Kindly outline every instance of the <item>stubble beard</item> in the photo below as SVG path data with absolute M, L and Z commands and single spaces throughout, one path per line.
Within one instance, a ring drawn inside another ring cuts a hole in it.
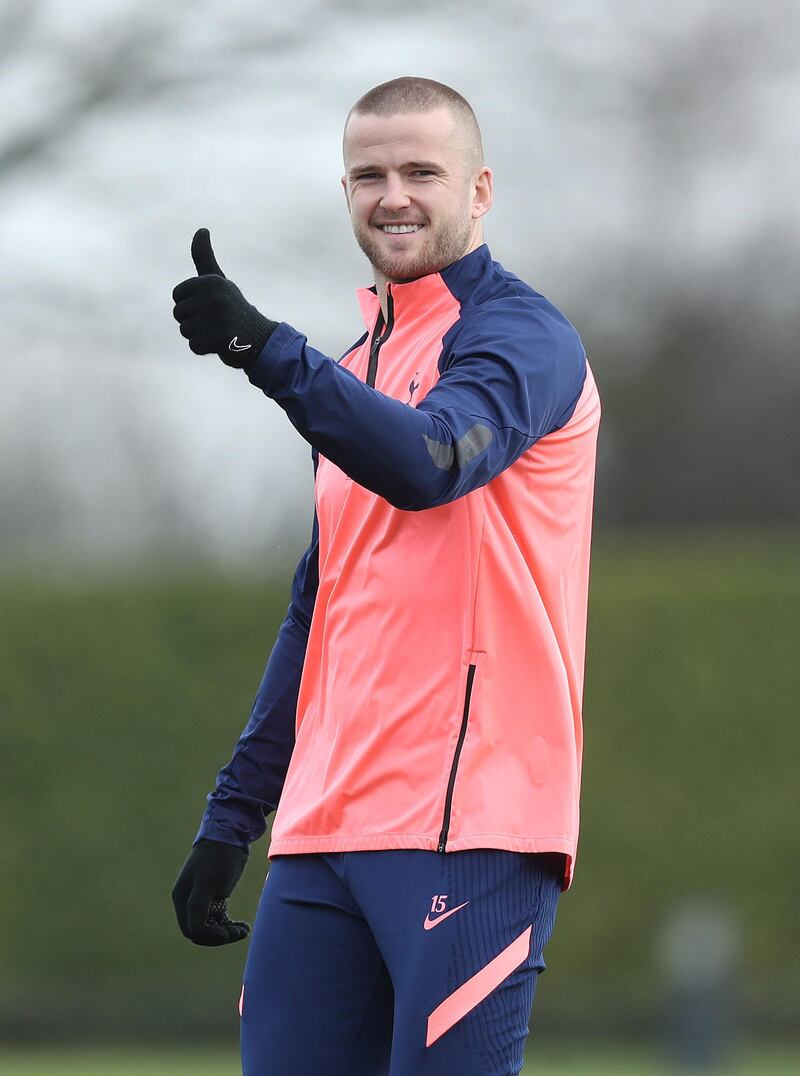
M 371 225 L 353 227 L 357 243 L 375 271 L 391 282 L 398 283 L 411 280 L 437 272 L 456 261 L 466 253 L 472 236 L 472 218 L 466 214 L 442 222 L 435 228 L 427 222 L 423 230 L 428 233 L 417 252 L 389 254 L 380 245 L 380 240 L 371 233 Z

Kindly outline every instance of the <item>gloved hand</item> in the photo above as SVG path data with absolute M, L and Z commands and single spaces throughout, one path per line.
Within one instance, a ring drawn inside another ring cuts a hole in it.
M 216 353 L 226 365 L 238 368 L 246 368 L 254 363 L 278 323 L 268 319 L 246 301 L 238 287 L 225 277 L 215 258 L 208 229 L 200 229 L 195 233 L 191 246 L 191 253 L 198 275 L 179 283 L 173 291 L 174 308 L 173 315 L 180 325 L 180 332 L 189 342 L 190 349 L 197 355 Z
M 180 873 L 171 894 L 181 932 L 195 944 L 207 946 L 217 946 L 244 939 L 250 933 L 250 926 L 245 922 L 231 920 L 227 914 L 226 898 L 230 896 L 241 876 L 249 854 L 248 849 L 209 839 L 202 839 L 195 844 Z

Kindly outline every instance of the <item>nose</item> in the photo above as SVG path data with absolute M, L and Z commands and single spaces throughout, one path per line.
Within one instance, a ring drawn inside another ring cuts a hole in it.
M 402 176 L 394 175 L 388 175 L 386 181 L 386 187 L 380 202 L 382 208 L 392 211 L 406 208 L 411 204 L 411 200 L 406 192 L 404 180 Z

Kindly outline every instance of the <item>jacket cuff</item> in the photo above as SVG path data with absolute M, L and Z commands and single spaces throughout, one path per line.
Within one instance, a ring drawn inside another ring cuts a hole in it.
M 276 324 L 254 362 L 249 365 L 245 371 L 251 383 L 270 397 L 289 381 L 296 358 L 288 350 L 288 345 L 297 338 L 304 339 L 299 332 L 286 322 Z
M 235 830 L 214 821 L 204 820 L 201 825 L 193 841 L 193 846 L 203 839 L 208 839 L 248 849 L 253 839 L 240 830 Z

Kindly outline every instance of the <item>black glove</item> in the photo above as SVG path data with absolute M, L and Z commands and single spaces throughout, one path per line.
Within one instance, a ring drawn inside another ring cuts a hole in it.
M 226 365 L 245 369 L 255 362 L 278 323 L 268 319 L 247 302 L 237 286 L 227 279 L 217 263 L 211 244 L 208 229 L 201 229 L 196 232 L 191 245 L 191 253 L 198 275 L 179 283 L 173 291 L 174 306 L 173 315 L 180 325 L 180 332 L 189 342 L 190 349 L 197 355 L 216 353 Z
M 244 939 L 250 933 L 250 926 L 245 922 L 231 920 L 227 914 L 226 898 L 230 896 L 240 878 L 247 861 L 249 853 L 247 849 L 213 840 L 202 839 L 195 844 L 180 873 L 171 894 L 181 932 L 195 944 L 207 946 L 217 946 Z

